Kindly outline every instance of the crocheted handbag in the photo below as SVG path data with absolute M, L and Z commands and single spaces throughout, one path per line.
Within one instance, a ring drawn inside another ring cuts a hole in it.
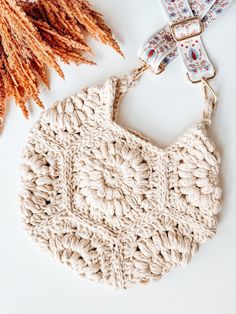
M 138 282 L 146 283 L 151 279 L 159 279 L 173 268 L 188 263 L 201 244 L 215 235 L 217 223 L 217 214 L 220 208 L 221 190 L 218 180 L 220 157 L 215 148 L 214 144 L 207 135 L 216 101 L 216 97 L 206 78 L 206 69 L 200 69 L 205 76 L 201 78 L 205 95 L 205 107 L 202 120 L 191 127 L 173 144 L 164 149 L 159 148 L 148 139 L 135 131 L 121 127 L 117 122 L 120 101 L 130 87 L 134 86 L 142 73 L 148 68 L 144 65 L 120 79 L 114 76 L 108 78 L 103 85 L 90 87 L 57 103 L 43 113 L 30 132 L 22 160 L 22 177 L 23 189 L 20 196 L 25 225 L 31 237 L 38 242 L 40 246 L 62 262 L 70 266 L 82 276 L 121 288 L 127 288 Z M 197 72 L 191 72 L 192 81 L 199 73 L 199 67 Z M 182 43 L 187 40 L 197 40 L 193 36 L 182 39 Z M 157 61 L 152 60 L 152 66 L 155 67 Z

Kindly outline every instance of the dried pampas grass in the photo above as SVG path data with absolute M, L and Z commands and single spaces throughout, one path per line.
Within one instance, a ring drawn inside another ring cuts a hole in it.
M 86 35 L 90 35 L 101 42 L 110 46 L 121 55 L 123 55 L 118 44 L 113 37 L 110 29 L 104 22 L 102 15 L 93 10 L 88 2 L 83 0 L 39 0 L 35 2 L 8 0 L 0 0 L 0 124 L 2 123 L 6 110 L 6 100 L 9 96 L 13 96 L 16 102 L 20 107 L 25 117 L 28 117 L 29 113 L 26 105 L 27 99 L 32 98 L 39 106 L 43 108 L 43 104 L 39 98 L 38 77 L 48 86 L 48 81 L 46 68 L 53 68 L 61 77 L 65 77 L 57 61 L 58 56 L 64 63 L 75 62 L 78 64 L 84 63 L 89 64 L 94 64 L 94 62 L 86 58 L 83 54 L 92 52 L 90 47 L 86 44 Z

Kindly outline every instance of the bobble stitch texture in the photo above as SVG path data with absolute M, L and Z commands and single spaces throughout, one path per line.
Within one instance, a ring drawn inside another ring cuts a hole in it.
M 122 80 L 111 76 L 103 86 L 93 86 L 56 104 L 51 108 L 42 113 L 41 117 L 34 125 L 23 153 L 22 164 L 22 181 L 23 187 L 20 197 L 21 205 L 25 226 L 31 236 L 48 252 L 61 262 L 68 265 L 82 276 L 120 288 L 130 287 L 136 283 L 146 284 L 151 279 L 159 280 L 162 276 L 176 266 L 187 264 L 202 243 L 213 236 L 216 232 L 217 216 L 221 202 L 221 189 L 218 182 L 220 158 L 211 140 L 207 137 L 206 128 L 210 123 L 213 110 L 212 101 L 208 102 L 201 122 L 190 128 L 173 144 L 165 149 L 161 149 L 136 132 L 122 128 L 116 122 L 120 98 L 137 80 L 142 73 L 142 68 L 132 72 Z

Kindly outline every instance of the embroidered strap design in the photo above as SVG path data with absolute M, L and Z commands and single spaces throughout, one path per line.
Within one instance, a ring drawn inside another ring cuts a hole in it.
M 227 7 L 231 4 L 233 0 L 162 0 L 166 11 L 172 23 L 172 26 L 166 26 L 151 36 L 144 46 L 139 50 L 139 57 L 154 73 L 158 74 L 181 52 L 183 59 L 188 71 L 189 78 L 194 82 L 200 81 L 202 77 L 209 78 L 214 75 L 214 68 L 209 59 L 200 38 L 202 31 L 206 29 L 215 21 L 218 16 L 222 14 Z
M 205 50 L 200 36 L 203 31 L 203 26 L 200 19 L 198 17 L 194 17 L 192 10 L 189 5 L 188 0 L 162 0 L 163 5 L 172 24 L 171 27 L 172 34 L 183 59 L 185 65 L 187 69 L 187 74 L 189 78 L 192 82 L 197 82 L 201 81 L 202 77 L 208 78 L 212 78 L 215 74 L 215 70 L 212 64 L 209 59 Z M 208 2 L 204 7 L 203 10 L 209 9 L 213 1 Z
M 162 0 L 162 2 L 172 22 L 177 22 L 185 20 L 194 16 L 204 16 L 209 10 L 216 1 L 217 0 L 203 0 L 197 1 L 177 0 Z

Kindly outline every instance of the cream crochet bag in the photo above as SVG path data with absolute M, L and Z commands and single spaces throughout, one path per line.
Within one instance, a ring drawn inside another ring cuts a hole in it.
M 132 72 L 123 79 L 111 77 L 101 86 L 93 86 L 56 104 L 51 108 L 42 113 L 41 117 L 33 126 L 23 153 L 22 166 L 23 171 L 22 176 L 23 188 L 20 198 L 25 225 L 31 237 L 39 243 L 42 248 L 83 276 L 121 288 L 127 288 L 138 282 L 145 283 L 152 279 L 159 279 L 173 268 L 188 263 L 201 244 L 214 235 L 216 231 L 217 215 L 220 206 L 221 190 L 218 184 L 218 177 L 220 158 L 206 132 L 211 120 L 214 104 L 212 99 L 207 100 L 202 121 L 188 129 L 176 142 L 165 149 L 161 149 L 136 132 L 121 127 L 117 122 L 118 105 L 121 98 L 139 77 L 144 68 Z

